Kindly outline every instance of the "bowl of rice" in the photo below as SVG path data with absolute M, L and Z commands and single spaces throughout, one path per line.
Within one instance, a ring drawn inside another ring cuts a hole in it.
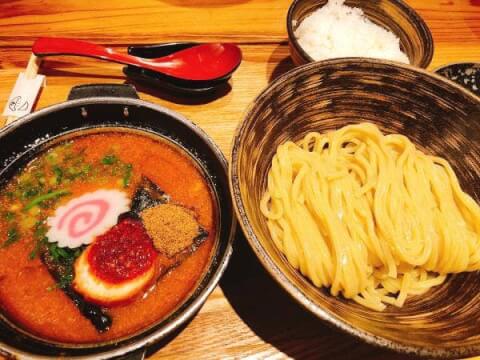
M 394 61 L 423 68 L 427 68 L 433 56 L 434 47 L 432 35 L 424 20 L 409 6 L 401 0 L 366 1 L 362 0 L 294 0 L 289 9 L 287 17 L 287 26 L 291 56 L 296 65 L 335 58 L 352 57 L 360 57 L 373 58 Z

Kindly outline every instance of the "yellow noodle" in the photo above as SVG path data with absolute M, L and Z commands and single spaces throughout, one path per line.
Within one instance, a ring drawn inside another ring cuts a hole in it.
M 267 219 L 268 229 L 274 243 L 292 265 L 319 287 L 329 287 L 332 295 L 342 295 L 372 309 L 382 311 L 387 304 L 402 306 L 409 296 L 422 294 L 445 281 L 447 274 L 480 269 L 480 207 L 470 196 L 462 191 L 455 173 L 445 159 L 421 153 L 405 136 L 395 134 L 384 136 L 374 124 L 364 123 L 344 127 L 336 131 L 323 134 L 311 132 L 297 143 L 287 142 L 279 146 L 272 160 L 266 191 L 260 203 L 261 211 Z

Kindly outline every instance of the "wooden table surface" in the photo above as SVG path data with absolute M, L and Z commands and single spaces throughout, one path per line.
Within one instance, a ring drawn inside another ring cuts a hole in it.
M 201 41 L 228 41 L 240 44 L 245 59 L 231 81 L 231 88 L 208 98 L 198 99 L 179 98 L 162 91 L 136 85 L 141 98 L 181 112 L 208 132 L 227 155 L 234 130 L 240 121 L 247 106 L 269 82 L 292 67 L 286 40 L 285 17 L 291 0 L 122 0 L 110 1 L 88 0 L 18 0 L 0 2 L 0 103 L 3 108 L 19 72 L 26 66 L 33 40 L 39 36 L 62 36 L 89 40 L 124 50 L 125 46 L 136 43 L 153 43 L 184 40 Z M 148 351 L 153 358 L 198 359 L 243 358 L 362 359 L 399 359 L 404 357 L 362 343 L 349 336 L 331 329 L 301 308 L 268 276 L 256 259 L 239 230 L 232 260 L 220 283 L 201 310 L 181 332 Z M 407 0 L 425 20 L 432 31 L 435 43 L 435 53 L 430 69 L 454 61 L 480 61 L 480 0 Z M 37 109 L 65 100 L 70 88 L 75 85 L 90 83 L 124 83 L 120 65 L 78 58 L 56 58 L 43 62 L 41 73 L 47 75 L 47 86 L 43 91 L 37 105 Z

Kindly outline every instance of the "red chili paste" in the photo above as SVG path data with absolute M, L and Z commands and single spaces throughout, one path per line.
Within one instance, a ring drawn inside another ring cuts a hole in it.
M 90 247 L 87 259 L 95 275 L 99 278 L 107 282 L 114 283 L 119 283 L 137 277 L 150 269 L 156 259 L 157 253 L 141 222 L 137 220 L 127 218 L 121 221 L 106 233 L 98 237 Z

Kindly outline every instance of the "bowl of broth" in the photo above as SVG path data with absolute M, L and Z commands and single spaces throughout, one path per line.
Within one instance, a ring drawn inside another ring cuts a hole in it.
M 139 100 L 132 88 L 110 86 L 80 87 L 72 91 L 69 101 L 42 110 L 15 122 L 0 132 L 2 170 L 0 174 L 1 233 L 0 258 L 0 346 L 7 354 L 15 356 L 70 356 L 113 357 L 136 351 L 143 354 L 146 345 L 158 341 L 183 325 L 197 312 L 217 283 L 229 260 L 235 224 L 226 176 L 226 162 L 221 152 L 206 134 L 180 115 L 158 106 Z

